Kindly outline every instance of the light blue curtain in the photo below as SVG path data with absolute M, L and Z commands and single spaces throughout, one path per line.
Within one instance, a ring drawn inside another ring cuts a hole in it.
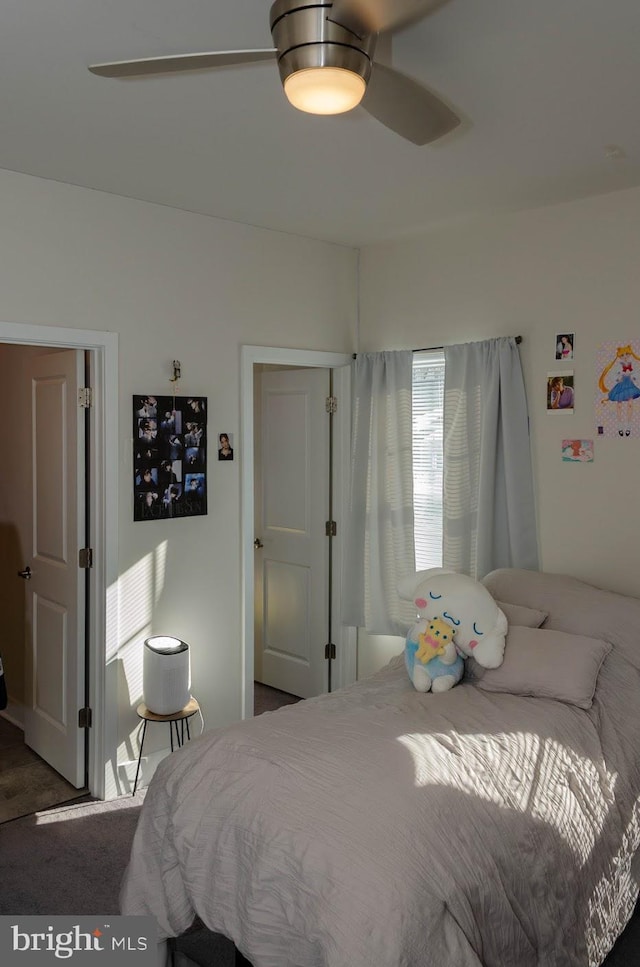
M 496 567 L 538 568 L 538 556 L 532 469 L 526 396 L 519 352 L 515 338 L 505 338 L 445 347 L 444 444 L 444 525 L 443 566 L 479 579 Z
M 415 573 L 413 505 L 412 418 L 412 351 L 357 354 L 353 369 L 352 450 L 350 509 L 346 541 L 343 622 L 379 634 L 403 635 L 415 616 L 412 604 L 400 600 L 397 588 L 400 578 Z

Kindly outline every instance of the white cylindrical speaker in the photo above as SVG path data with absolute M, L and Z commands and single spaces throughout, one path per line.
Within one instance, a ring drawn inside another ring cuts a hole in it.
M 166 636 L 154 636 L 145 640 L 143 658 L 143 700 L 149 710 L 160 715 L 168 715 L 179 711 L 186 706 L 190 699 L 190 660 L 188 644 L 174 637 Z

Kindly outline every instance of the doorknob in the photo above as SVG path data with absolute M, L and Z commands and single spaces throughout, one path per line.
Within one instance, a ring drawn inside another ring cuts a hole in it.
M 28 565 L 24 570 L 16 572 L 19 576 L 25 580 L 30 580 L 32 575 L 31 569 Z
M 260 549 L 264 547 L 263 543 L 260 538 L 256 538 L 254 541 L 254 548 L 256 549 Z

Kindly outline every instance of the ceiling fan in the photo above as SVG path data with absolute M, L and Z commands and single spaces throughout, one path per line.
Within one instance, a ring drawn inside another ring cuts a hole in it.
M 120 78 L 198 70 L 276 59 L 287 99 L 298 109 L 315 114 L 337 114 L 350 110 L 359 104 L 381 123 L 402 137 L 418 145 L 430 143 L 451 131 L 461 122 L 458 116 L 439 98 L 412 79 L 375 59 L 376 48 L 388 47 L 392 32 L 425 17 L 445 0 L 279 0 L 275 0 L 270 9 L 270 25 L 274 47 L 261 49 L 191 53 L 89 65 L 89 70 L 97 75 Z

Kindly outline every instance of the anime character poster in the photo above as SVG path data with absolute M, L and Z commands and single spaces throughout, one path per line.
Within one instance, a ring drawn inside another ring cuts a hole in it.
M 599 345 L 596 358 L 597 395 L 595 405 L 595 414 L 598 436 L 622 438 L 640 438 L 640 342 L 615 342 L 611 341 Z
M 205 515 L 207 511 L 207 439 L 206 398 L 140 395 L 133 396 L 133 435 L 134 521 L 154 520 Z

